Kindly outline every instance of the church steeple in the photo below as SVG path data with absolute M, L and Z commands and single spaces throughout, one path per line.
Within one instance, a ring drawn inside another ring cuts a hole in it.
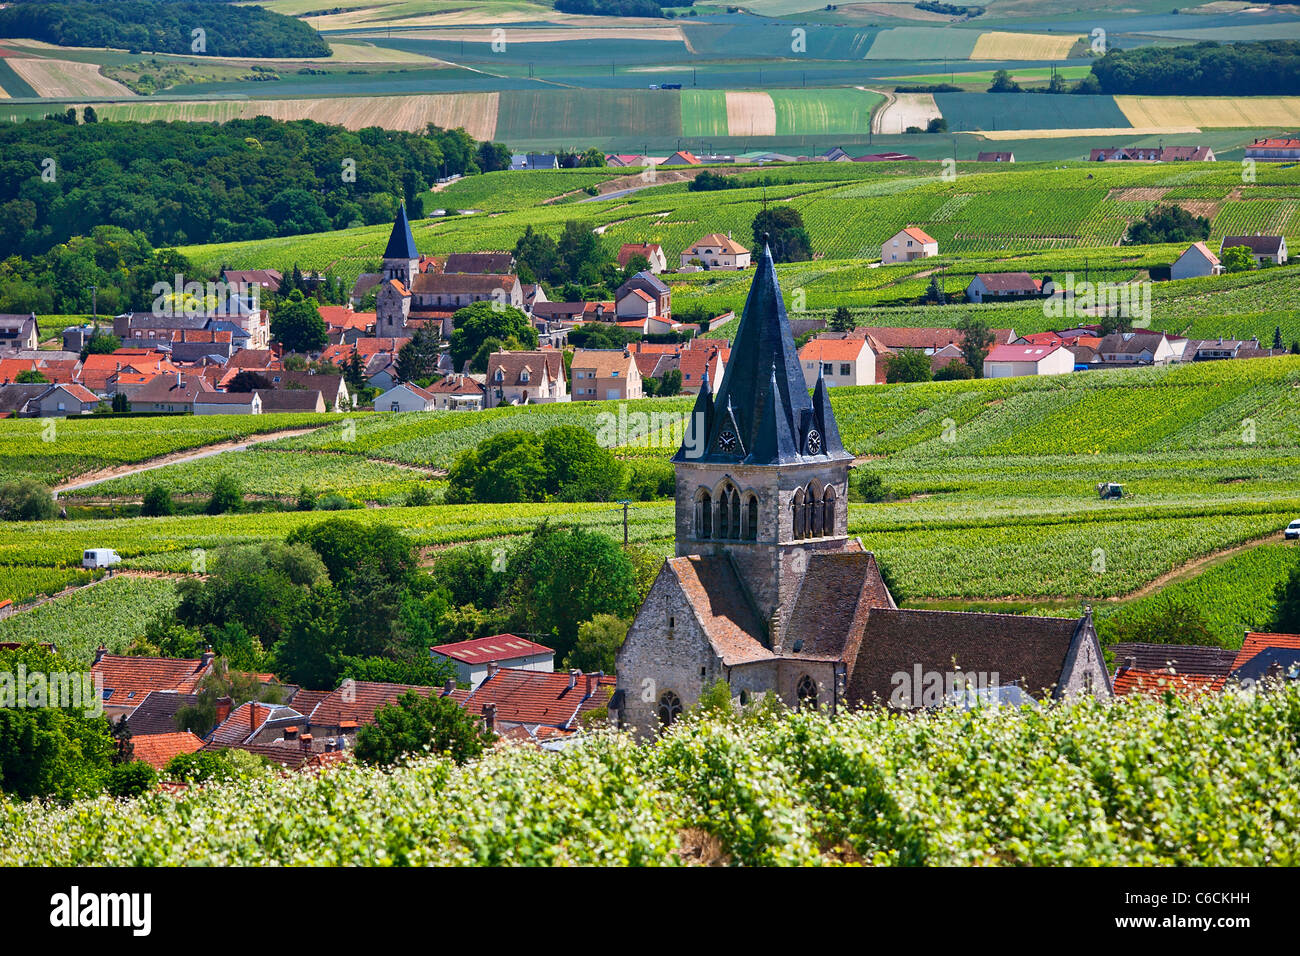
M 390 237 L 383 256 L 384 260 L 405 260 L 418 259 L 418 254 L 404 203 L 403 203 L 394 222 Z
M 753 465 L 769 465 L 851 459 L 842 446 L 824 384 L 819 406 L 809 396 L 769 247 L 765 244 L 748 295 L 734 343 L 713 408 L 707 442 L 687 459 L 685 445 L 675 459 Z

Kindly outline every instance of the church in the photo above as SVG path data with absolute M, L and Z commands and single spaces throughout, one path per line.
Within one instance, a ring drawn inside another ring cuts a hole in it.
M 673 459 L 676 477 L 676 556 L 665 561 L 617 656 L 618 690 L 610 706 L 620 723 L 645 735 L 659 731 L 695 704 L 705 689 L 723 680 L 742 703 L 773 692 L 789 706 L 840 709 L 878 702 L 899 709 L 939 705 L 972 688 L 1004 701 L 1059 699 L 1084 694 L 1111 696 L 1112 690 L 1090 613 L 1074 618 L 898 609 L 872 554 L 848 534 L 848 473 L 854 457 L 843 448 L 824 378 L 808 393 L 769 249 L 763 249 L 720 388 L 700 388 L 682 446 Z

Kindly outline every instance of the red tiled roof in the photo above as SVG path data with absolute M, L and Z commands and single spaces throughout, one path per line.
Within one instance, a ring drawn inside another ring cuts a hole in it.
M 813 339 L 808 341 L 800 351 L 800 358 L 805 361 L 825 360 L 830 361 L 850 361 L 858 359 L 868 344 L 866 339 Z
M 1118 696 L 1133 694 L 1161 695 L 1168 690 L 1180 696 L 1189 696 L 1197 693 L 1220 691 L 1226 682 L 1225 678 L 1211 675 L 1172 672 L 1168 669 L 1146 670 L 1139 668 L 1120 667 L 1112 679 L 1113 692 Z
M 507 633 L 478 639 L 436 646 L 430 649 L 435 653 L 451 657 L 466 663 L 486 663 L 492 661 L 502 662 L 518 658 L 542 654 L 554 654 L 553 649 L 517 636 Z
M 350 722 L 360 725 L 373 724 L 375 712 L 381 707 L 396 702 L 398 698 L 411 689 L 426 697 L 438 690 L 424 686 L 355 681 L 348 680 L 321 700 L 311 715 L 311 725 L 331 727 Z
M 902 230 L 902 232 L 915 240 L 924 244 L 933 243 L 937 243 L 937 241 L 922 230 L 913 226 L 909 226 Z
M 193 753 L 204 747 L 204 741 L 192 733 L 185 731 L 132 737 L 131 742 L 134 759 L 145 762 L 160 771 L 174 756 Z
M 1300 649 L 1300 635 L 1290 634 L 1259 632 L 1247 632 L 1244 638 L 1242 646 L 1233 662 L 1231 670 L 1236 671 L 1261 652 L 1269 648 Z
M 121 705 L 130 701 L 138 704 L 150 691 L 172 690 L 182 693 L 193 693 L 200 681 L 211 669 L 211 660 L 123 656 L 105 654 L 91 669 L 92 674 L 102 675 L 106 704 Z
M 374 312 L 355 312 L 348 306 L 317 306 L 322 319 L 329 327 L 337 329 L 356 329 L 365 330 L 375 325 L 377 316 Z
M 1038 362 L 1052 354 L 1062 347 L 1060 342 L 1042 345 L 1001 345 L 993 347 L 986 355 L 986 361 L 1001 362 Z
M 481 715 L 484 704 L 496 704 L 496 720 L 500 722 L 534 724 L 570 729 L 581 714 L 606 706 L 613 691 L 614 677 L 578 674 L 571 688 L 569 673 L 502 668 L 478 686 L 464 701 L 463 708 L 475 715 Z M 589 694 L 588 684 L 593 685 Z

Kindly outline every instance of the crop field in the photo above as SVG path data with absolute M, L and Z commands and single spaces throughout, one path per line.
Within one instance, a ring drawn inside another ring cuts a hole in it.
M 20 605 L 43 595 L 53 595 L 68 587 L 85 584 L 101 576 L 103 572 L 84 571 L 77 568 L 4 566 L 0 568 L 0 601 L 8 600 Z
M 446 207 L 450 210 L 475 209 L 485 212 L 507 212 L 524 206 L 538 204 L 592 185 L 597 185 L 630 172 L 621 168 L 581 169 L 530 171 L 523 175 L 510 171 L 499 171 L 462 178 L 436 193 L 425 194 L 426 206 Z
M 670 91 L 547 91 L 543 92 L 507 91 L 500 94 L 494 138 L 506 142 L 546 138 L 578 144 L 584 137 L 603 136 L 681 136 L 681 109 L 678 94 Z
M 127 88 L 116 82 L 103 76 L 95 64 L 48 58 L 29 58 L 11 57 L 6 59 L 9 67 L 42 97 L 57 98 L 92 96 L 129 97 L 133 95 Z
M 730 135 L 726 105 L 726 92 L 717 90 L 684 90 L 680 97 L 681 121 L 681 131 L 684 136 L 721 136 Z
M 0 480 L 30 477 L 52 483 L 94 470 L 147 461 L 156 457 L 213 444 L 245 439 L 268 432 L 318 426 L 338 421 L 338 416 L 323 414 L 280 414 L 252 416 L 175 416 L 140 418 L 13 419 L 0 422 Z
M 858 133 L 869 129 L 873 112 L 885 97 L 869 91 L 850 90 L 774 90 L 769 94 L 775 106 L 775 131 L 777 135 L 821 135 L 845 133 Z
M 1083 35 L 1018 33 L 993 31 L 980 34 L 970 55 L 970 60 L 1058 60 L 1065 59 L 1076 42 L 1081 39 Z
M 96 109 L 104 119 L 146 122 L 156 120 L 225 121 L 266 115 L 279 120 L 309 119 L 338 124 L 354 129 L 376 126 L 420 132 L 430 123 L 446 128 L 464 127 L 471 136 L 482 139 L 492 137 L 497 127 L 497 104 L 500 93 L 478 93 L 413 95 L 408 96 L 336 97 L 277 99 L 164 101 L 105 105 Z
M 935 93 L 935 100 L 951 131 L 988 130 L 993 131 L 1090 128 L 1123 128 L 1137 125 L 1162 126 L 1194 126 L 1200 124 L 1178 123 L 1135 123 L 1117 104 L 1115 97 L 1103 95 L 1048 96 L 1029 93 L 987 93 Z M 1248 126 L 1257 124 L 1243 123 L 1238 125 Z
M 880 31 L 866 55 L 867 60 L 931 60 L 947 58 L 964 60 L 970 57 L 974 51 L 980 35 L 978 31 L 968 29 L 948 28 L 896 27 Z
M 177 602 L 175 581 L 165 578 L 147 578 L 118 575 L 100 583 L 0 621 L 0 641 L 52 642 L 62 654 L 87 666 L 92 662 L 96 648 L 102 643 L 115 653 L 122 653 L 133 640 L 143 633 L 146 623 L 158 612 L 173 609 Z
M 1116 96 L 1114 100 L 1117 107 L 1134 127 L 1244 127 L 1267 126 L 1289 127 L 1300 123 L 1300 96 L 1288 97 L 1184 97 Z
M 584 745 L 551 752 L 522 747 L 496 748 L 459 768 L 446 758 L 426 757 L 390 770 L 346 764 L 326 774 L 279 774 L 235 784 L 212 784 L 124 800 L 103 796 L 63 806 L 51 801 L 0 804 L 0 859 L 17 866 L 491 865 L 668 866 L 699 862 L 745 866 L 862 864 L 880 866 L 1293 866 L 1300 857 L 1293 807 L 1300 799 L 1300 778 L 1292 755 L 1300 691 L 1292 687 L 1274 693 L 1213 695 L 1186 702 L 1136 696 L 1108 703 L 1089 699 L 1051 707 L 991 709 L 977 718 L 955 706 L 901 717 L 878 707 L 834 717 L 814 711 L 744 721 L 725 715 L 681 720 L 653 745 L 637 746 L 624 735 L 595 734 Z

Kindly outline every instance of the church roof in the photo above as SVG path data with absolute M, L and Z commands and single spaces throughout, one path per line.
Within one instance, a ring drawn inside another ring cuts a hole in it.
M 1026 693 L 1038 698 L 1054 696 L 1073 646 L 1088 618 L 1054 618 L 1024 615 L 879 608 L 870 610 L 856 656 L 850 669 L 847 697 L 850 703 L 889 702 L 899 672 L 907 675 L 910 683 L 914 668 L 946 674 L 955 671 L 995 674 L 998 685 L 1018 684 Z
M 781 643 L 783 652 L 789 655 L 826 659 L 849 660 L 856 654 L 871 608 L 895 608 L 894 601 L 881 576 L 873 554 L 858 549 L 843 552 L 809 553 L 807 569 Z
M 726 666 L 776 658 L 776 654 L 765 645 L 766 630 L 758 614 L 747 598 L 731 561 L 726 556 L 704 556 L 695 555 L 668 559 L 667 565 L 676 578 L 710 644 Z
M 403 260 L 418 259 L 419 257 L 404 204 L 399 209 L 383 258 Z
M 843 449 L 828 400 L 816 407 L 807 390 L 769 247 L 763 248 L 716 399 L 712 400 L 710 432 L 702 456 L 688 456 L 685 446 L 674 459 L 678 461 L 735 462 L 761 465 L 842 460 L 850 457 Z

